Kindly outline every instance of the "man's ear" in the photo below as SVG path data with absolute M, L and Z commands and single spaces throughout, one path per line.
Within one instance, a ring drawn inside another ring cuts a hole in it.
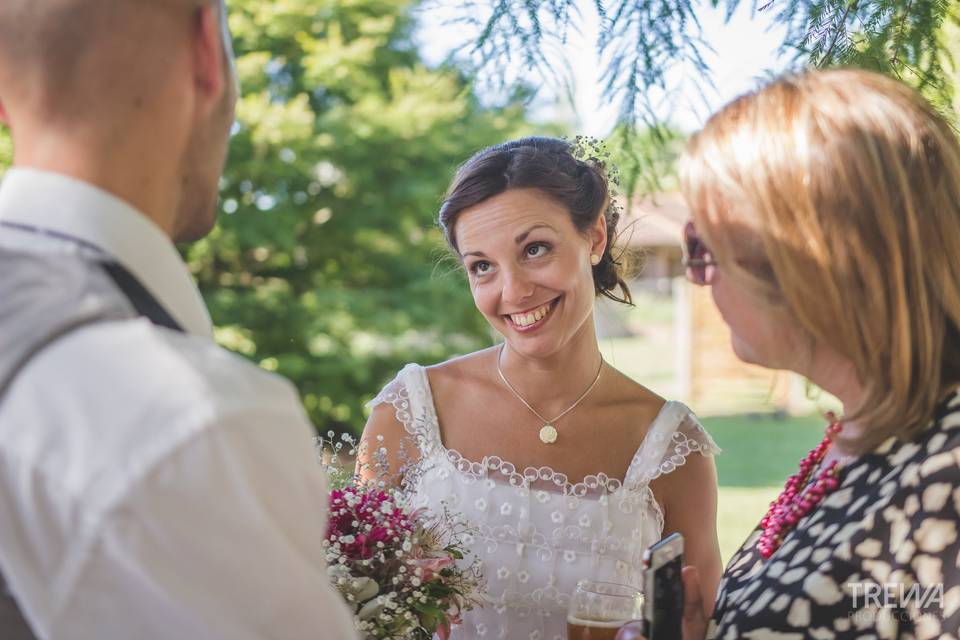
M 217 3 L 206 3 L 196 10 L 193 20 L 193 41 L 194 79 L 200 97 L 206 106 L 211 109 L 218 105 L 225 90 L 227 76 L 225 67 L 227 63 L 220 20 L 221 16 Z

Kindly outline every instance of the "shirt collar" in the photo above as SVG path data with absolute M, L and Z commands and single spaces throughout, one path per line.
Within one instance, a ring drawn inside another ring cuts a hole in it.
M 171 240 L 153 221 L 124 201 L 93 185 L 64 175 L 20 167 L 8 169 L 0 183 L 0 220 L 29 226 L 73 237 L 98 247 L 110 255 L 131 272 L 188 333 L 206 337 L 212 337 L 212 326 L 209 314 L 195 283 Z

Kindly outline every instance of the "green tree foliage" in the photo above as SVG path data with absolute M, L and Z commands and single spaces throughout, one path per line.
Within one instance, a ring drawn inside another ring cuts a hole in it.
M 951 23 L 956 24 L 958 16 L 954 0 L 808 0 L 804 2 L 771 0 L 763 8 L 776 12 L 777 20 L 787 25 L 788 33 L 785 46 L 808 58 L 810 65 L 815 67 L 850 66 L 874 70 L 900 79 L 920 89 L 930 100 L 950 117 L 955 118 L 952 108 L 953 87 L 950 43 L 945 37 Z
M 625 194 L 644 194 L 677 189 L 675 166 L 687 138 L 685 134 L 677 129 L 661 124 L 657 126 L 639 130 L 629 125 L 619 125 L 605 140 L 605 145 L 609 148 L 611 161 L 619 170 L 619 191 Z
M 0 177 L 5 170 L 12 162 L 13 151 L 12 142 L 10 138 L 9 131 L 2 126 L 0 126 Z
M 474 52 L 482 63 L 496 64 L 517 51 L 530 67 L 548 64 L 544 53 L 552 44 L 564 41 L 568 32 L 583 18 L 583 11 L 594 10 L 602 23 L 598 46 L 607 63 L 603 71 L 608 96 L 620 96 L 624 121 L 651 118 L 651 100 L 659 100 L 666 87 L 666 73 L 680 65 L 688 65 L 704 74 L 708 71 L 703 54 L 706 46 L 696 12 L 707 7 L 723 7 L 730 16 L 744 0 L 512 0 L 493 0 L 488 7 L 475 2 L 460 3 L 462 13 L 453 19 L 479 28 Z M 949 90 L 942 54 L 951 45 L 944 37 L 944 24 L 958 19 L 955 0 L 768 0 L 753 4 L 757 11 L 773 13 L 776 21 L 786 26 L 785 52 L 815 67 L 856 66 L 890 74 L 939 95 Z
M 699 10 L 720 6 L 731 16 L 744 0 L 500 0 L 460 2 L 432 0 L 433 4 L 453 11 L 452 24 L 466 24 L 475 42 L 457 54 L 479 68 L 499 69 L 507 60 L 522 60 L 534 76 L 548 79 L 558 74 L 550 72 L 551 58 L 547 53 L 563 47 L 568 33 L 585 21 L 586 12 L 593 12 L 602 25 L 597 45 L 603 64 L 602 75 L 606 97 L 620 104 L 621 134 L 641 134 L 640 144 L 672 145 L 672 137 L 658 117 L 676 89 L 667 82 L 673 70 L 680 70 L 691 88 L 703 91 L 711 85 L 709 68 L 705 61 L 706 35 L 696 16 Z M 854 66 L 878 71 L 901 79 L 921 90 L 947 117 L 956 120 L 954 108 L 956 76 L 951 50 L 955 50 L 955 42 L 949 38 L 960 18 L 956 0 L 763 0 L 752 4 L 756 11 L 771 13 L 788 33 L 781 50 L 799 66 L 807 65 L 815 67 Z M 637 188 L 657 184 L 662 174 L 658 172 L 659 151 L 651 161 L 637 163 L 638 174 L 630 179 Z
M 940 54 L 941 60 L 941 65 L 944 70 L 945 79 L 946 97 L 952 101 L 948 108 L 943 110 L 953 115 L 955 124 L 960 126 L 960 3 L 955 3 L 949 13 L 948 17 L 945 21 L 940 33 L 940 38 L 943 48 Z
M 208 238 L 184 250 L 211 310 L 220 343 L 295 381 L 309 414 L 320 429 L 358 429 L 363 423 L 363 403 L 407 361 L 433 362 L 489 343 L 488 331 L 455 264 L 442 261 L 447 254 L 434 221 L 444 191 L 457 166 L 477 149 L 522 133 L 524 111 L 519 102 L 500 109 L 481 108 L 464 78 L 452 69 L 426 69 L 411 38 L 410 4 L 401 0 L 282 0 L 232 0 L 229 4 L 242 91 L 229 163 L 222 185 L 222 209 L 217 227 Z

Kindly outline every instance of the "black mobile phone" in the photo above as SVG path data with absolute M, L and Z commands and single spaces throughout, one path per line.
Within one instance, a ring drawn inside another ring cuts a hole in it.
M 644 634 L 647 640 L 682 640 L 683 587 L 681 574 L 683 563 L 683 536 L 678 533 L 673 533 L 650 547 L 644 553 Z

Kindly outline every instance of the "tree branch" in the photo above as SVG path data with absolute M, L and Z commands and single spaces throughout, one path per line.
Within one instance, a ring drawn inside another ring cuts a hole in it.
M 903 38 L 904 24 L 911 8 L 913 0 L 908 0 L 908 2 L 901 17 L 897 35 L 894 41 L 894 51 L 890 61 L 892 67 L 895 67 L 898 62 L 898 57 Z
M 832 41 L 823 57 L 824 60 L 829 60 L 833 50 L 839 39 L 841 32 L 845 30 L 845 24 L 850 12 L 856 6 L 856 0 L 852 0 L 848 3 L 840 22 L 840 27 L 836 32 Z

